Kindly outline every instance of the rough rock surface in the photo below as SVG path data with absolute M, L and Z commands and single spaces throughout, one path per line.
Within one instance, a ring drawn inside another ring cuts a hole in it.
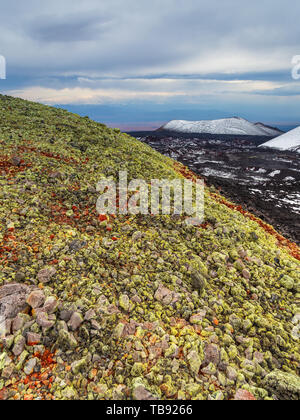
M 15 317 L 18 313 L 25 310 L 28 306 L 26 302 L 26 299 L 30 289 L 28 286 L 19 284 L 8 284 L 0 287 L 0 316 L 6 319 L 11 319 Z
M 238 390 L 235 396 L 234 400 L 237 401 L 253 401 L 257 399 L 249 392 L 249 391 L 241 389 L 242 390 Z
M 141 385 L 137 387 L 136 387 L 133 392 L 133 396 L 134 400 L 143 401 L 143 400 L 148 401 L 152 401 L 157 400 L 146 388 Z
M 56 269 L 53 267 L 49 268 L 46 268 L 41 270 L 37 275 L 38 280 L 42 283 L 46 283 L 50 282 L 52 277 L 56 274 Z
M 271 392 L 280 400 L 298 400 L 299 402 L 300 396 L 300 377 L 293 374 L 282 372 L 277 370 L 272 372 L 266 376 L 264 380 L 264 384 L 265 388 Z

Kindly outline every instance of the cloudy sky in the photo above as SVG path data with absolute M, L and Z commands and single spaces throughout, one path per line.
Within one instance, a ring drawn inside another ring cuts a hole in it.
M 60 105 L 77 112 L 88 114 L 94 118 L 122 128 L 155 127 L 172 118 L 198 119 L 237 115 L 278 125 L 295 125 L 300 123 L 300 80 L 292 79 L 292 58 L 300 54 L 300 2 L 296 0 L 209 0 L 84 0 L 63 0 L 39 1 L 2 0 L 0 53 L 7 60 L 7 79 L 0 81 L 0 92 L 53 105 Z

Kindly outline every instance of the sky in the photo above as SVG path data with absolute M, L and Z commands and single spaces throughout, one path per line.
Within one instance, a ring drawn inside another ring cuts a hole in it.
M 222 0 L 84 0 L 52 0 L 48 2 L 29 0 L 25 2 L 0 0 L 1 18 L 0 55 L 6 59 L 6 79 L 0 79 L 0 92 L 6 94 L 65 108 L 83 115 L 88 115 L 97 120 L 125 130 L 144 129 L 154 129 L 171 119 L 209 119 L 236 116 L 279 126 L 294 126 L 300 124 L 300 79 L 295 78 L 300 72 L 300 27 L 299 23 L 300 5 L 299 0 Z

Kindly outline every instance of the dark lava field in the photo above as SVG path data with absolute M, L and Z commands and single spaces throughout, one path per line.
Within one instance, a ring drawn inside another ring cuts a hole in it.
M 184 164 L 205 179 L 208 185 L 214 185 L 226 197 L 241 205 L 245 208 L 276 228 L 281 234 L 299 244 L 300 240 L 300 224 L 299 220 L 300 208 L 300 156 L 296 153 L 259 148 L 257 147 L 270 139 L 266 137 L 240 136 L 223 136 L 188 134 L 178 134 L 161 131 L 155 132 L 131 132 L 132 135 L 161 153 L 174 159 Z

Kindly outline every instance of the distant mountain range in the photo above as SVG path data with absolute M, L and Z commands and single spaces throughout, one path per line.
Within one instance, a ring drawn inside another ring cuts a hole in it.
M 278 137 L 277 138 L 267 142 L 260 146 L 261 147 L 266 147 L 281 150 L 298 151 L 296 152 L 300 153 L 300 126 Z
M 158 131 L 167 131 L 181 133 L 209 134 L 238 135 L 246 135 L 276 137 L 284 133 L 277 128 L 268 126 L 262 123 L 253 123 L 245 119 L 238 117 L 229 118 L 214 120 L 188 121 L 182 120 L 173 120 L 162 126 Z

